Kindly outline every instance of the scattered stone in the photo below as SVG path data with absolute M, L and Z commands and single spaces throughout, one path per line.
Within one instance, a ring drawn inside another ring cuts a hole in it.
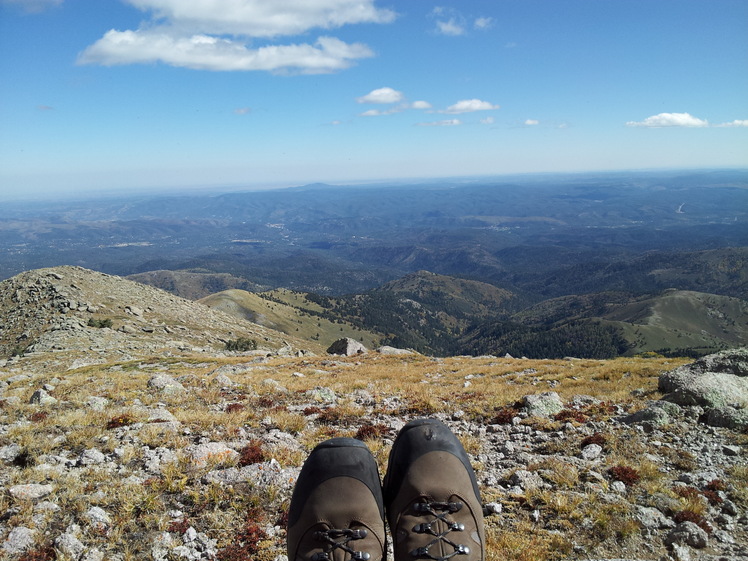
M 166 395 L 180 394 L 186 391 L 183 385 L 172 377 L 168 375 L 159 374 L 150 378 L 148 382 L 148 387 L 156 390 Z
M 582 459 L 587 461 L 591 461 L 595 460 L 599 458 L 603 450 L 601 446 L 597 444 L 589 444 L 582 449 L 581 454 Z
M 81 453 L 79 460 L 80 465 L 86 466 L 102 464 L 106 461 L 106 457 L 100 450 L 96 449 L 88 449 Z
M 106 398 L 98 396 L 91 396 L 86 400 L 86 404 L 91 410 L 99 412 L 104 411 L 109 404 L 109 400 Z
M 10 487 L 9 492 L 14 498 L 22 500 L 36 500 L 47 496 L 55 490 L 54 486 L 50 484 L 21 484 Z
M 704 529 L 689 521 L 685 521 L 680 523 L 668 533 L 665 539 L 665 544 L 669 546 L 676 544 L 683 545 L 687 545 L 699 549 L 705 548 L 708 544 L 708 535 Z
M 5 541 L 3 544 L 3 549 L 7 555 L 16 555 L 22 553 L 34 545 L 36 533 L 35 530 L 21 526 L 12 528 Z
M 99 507 L 93 506 L 86 511 L 83 516 L 86 521 L 95 529 L 99 531 L 105 530 L 111 526 L 112 522 L 110 515 L 106 511 Z
M 512 485 L 519 487 L 523 490 L 528 490 L 538 488 L 544 485 L 541 477 L 536 473 L 525 470 L 518 470 L 510 476 L 509 481 Z
M 12 463 L 16 461 L 18 457 L 22 454 L 22 447 L 14 443 L 12 444 L 0 447 L 0 462 L 8 463 Z
M 229 388 L 234 386 L 234 382 L 226 374 L 220 373 L 214 377 L 211 383 L 214 385 L 224 388 Z
M 331 405 L 337 403 L 338 398 L 335 392 L 329 388 L 318 386 L 313 389 L 306 392 L 305 393 L 306 398 L 315 402 L 318 403 Z
M 78 560 L 83 554 L 85 547 L 75 534 L 79 532 L 72 532 L 69 527 L 66 532 L 55 539 L 55 545 L 66 557 Z
M 647 407 L 623 418 L 622 421 L 627 424 L 640 424 L 645 422 L 657 427 L 668 424 L 675 418 L 681 416 L 681 409 L 677 404 L 665 401 L 653 401 L 648 403 Z
M 203 467 L 210 463 L 220 464 L 224 464 L 236 461 L 239 455 L 236 451 L 228 447 L 225 443 L 217 442 L 210 442 L 208 443 L 188 446 L 185 450 L 192 463 L 199 467 Z
M 49 395 L 47 391 L 43 389 L 39 389 L 34 392 L 31 397 L 29 403 L 32 404 L 36 404 L 44 406 L 49 406 L 53 405 L 57 403 L 57 399 Z

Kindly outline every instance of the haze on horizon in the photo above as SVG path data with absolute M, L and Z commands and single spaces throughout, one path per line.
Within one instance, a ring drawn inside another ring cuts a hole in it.
M 252 186 L 523 173 L 675 168 L 748 168 L 748 3 L 742 0 L 566 0 L 446 1 L 420 2 L 393 0 L 226 1 L 220 11 L 208 0 L 112 0 L 108 2 L 74 2 L 70 0 L 0 0 L 0 198 L 121 190 Z

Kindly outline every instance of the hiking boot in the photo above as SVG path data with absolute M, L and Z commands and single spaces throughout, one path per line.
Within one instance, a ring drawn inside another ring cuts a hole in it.
M 482 505 L 475 475 L 464 448 L 448 427 L 439 421 L 430 419 L 419 419 L 410 422 L 401 430 L 391 450 L 387 472 L 385 476 L 383 492 L 394 550 L 394 561 L 411 561 L 415 559 L 429 559 L 441 561 L 455 557 L 454 561 L 483 561 L 485 540 Z
M 317 445 L 304 464 L 294 489 L 289 510 L 287 545 L 289 561 L 383 561 L 385 546 L 384 511 L 379 474 L 375 460 L 364 443 L 352 438 L 334 438 Z

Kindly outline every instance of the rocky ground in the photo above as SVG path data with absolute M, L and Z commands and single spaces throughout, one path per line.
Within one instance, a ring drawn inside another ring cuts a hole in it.
M 314 445 L 329 436 L 348 435 L 365 439 L 384 471 L 388 450 L 399 428 L 409 419 L 427 414 L 444 420 L 462 440 L 474 463 L 486 505 L 489 559 L 617 559 L 748 560 L 748 474 L 745 432 L 703 424 L 705 407 L 654 400 L 657 382 L 645 361 L 627 363 L 625 376 L 640 386 L 631 399 L 611 401 L 588 395 L 571 395 L 564 386 L 579 382 L 580 364 L 569 377 L 562 361 L 525 361 L 494 357 L 439 359 L 370 354 L 353 357 L 287 358 L 243 355 L 233 358 L 158 359 L 58 370 L 34 357 L 9 361 L 0 372 L 0 485 L 0 550 L 7 559 L 282 560 L 284 555 L 284 515 L 301 462 Z M 488 391 L 499 382 L 538 390 L 503 405 Z M 588 372 L 603 372 L 606 361 L 582 361 Z M 442 396 L 440 387 L 449 389 L 452 400 Z
M 600 361 L 571 359 L 548 361 L 493 357 L 432 358 L 394 349 L 336 357 L 292 339 L 138 284 L 76 268 L 64 267 L 30 272 L 0 284 L 1 342 L 0 377 L 0 559 L 15 561 L 178 560 L 285 561 L 285 523 L 290 495 L 304 458 L 317 443 L 332 436 L 353 436 L 366 441 L 384 474 L 389 450 L 398 430 L 410 419 L 429 415 L 445 421 L 460 438 L 473 462 L 485 504 L 487 537 L 486 558 L 491 561 L 604 560 L 748 561 L 748 349 L 731 351 L 695 362 L 657 357 Z M 261 348 L 247 352 L 227 352 L 225 342 L 240 337 L 253 337 Z M 111 327 L 95 323 L 111 319 Z

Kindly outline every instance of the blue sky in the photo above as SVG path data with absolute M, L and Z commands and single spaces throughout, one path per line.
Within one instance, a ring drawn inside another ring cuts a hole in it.
M 306 183 L 539 172 L 688 167 L 748 167 L 748 1 L 742 0 L 111 0 L 0 0 L 0 194 L 99 190 L 263 186 Z

